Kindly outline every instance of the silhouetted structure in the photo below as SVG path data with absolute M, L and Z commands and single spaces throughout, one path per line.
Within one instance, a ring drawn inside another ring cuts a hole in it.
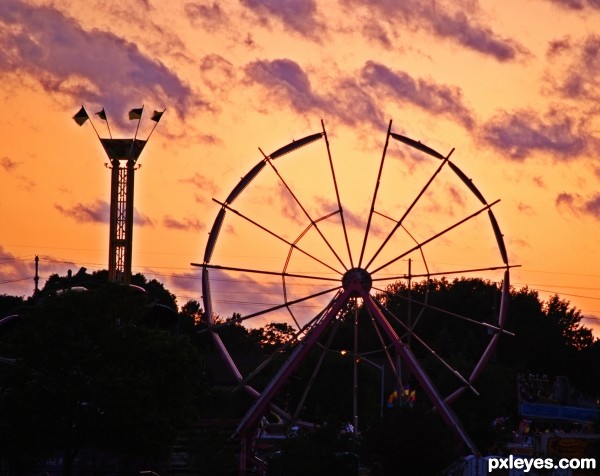
M 161 118 L 164 111 L 154 111 L 150 120 L 156 122 L 146 140 L 136 139 L 144 107 L 129 110 L 129 120 L 138 120 L 136 131 L 133 139 L 114 139 L 111 134 L 106 113 L 103 109 L 95 114 L 106 123 L 110 138 L 101 138 L 83 106 L 73 118 L 77 124 L 82 125 L 89 120 L 110 161 L 111 177 L 109 243 L 109 257 L 108 262 L 109 280 L 130 285 L 132 273 L 132 248 L 134 207 L 133 203 L 134 191 L 134 173 L 137 168 L 136 164 L 144 147 Z
M 110 161 L 111 177 L 109 243 L 109 280 L 129 284 L 131 280 L 132 258 L 133 218 L 134 210 L 133 202 L 134 194 L 134 173 L 136 169 L 136 163 L 147 141 L 136 139 L 112 139 L 101 138 L 100 140 Z

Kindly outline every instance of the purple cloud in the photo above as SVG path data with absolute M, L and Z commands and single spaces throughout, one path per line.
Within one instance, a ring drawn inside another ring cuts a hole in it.
M 596 100 L 600 99 L 597 86 L 600 81 L 600 35 L 592 35 L 579 42 L 575 41 L 568 37 L 560 39 L 550 43 L 547 55 L 550 60 L 556 60 L 557 67 L 552 71 L 558 69 L 559 78 L 556 89 L 566 97 Z M 560 65 L 567 63 L 566 69 Z
M 596 194 L 595 196 L 589 199 L 584 202 L 584 208 L 585 212 L 593 216 L 597 219 L 600 219 L 600 194 Z
M 1 284 L 3 285 L 3 293 L 7 285 L 19 286 L 16 283 L 27 281 L 33 283 L 34 267 L 34 262 L 33 258 L 26 260 L 16 256 L 4 249 L 2 245 L 0 245 L 0 276 L 2 276 Z
M 199 283 L 201 279 L 201 272 L 194 270 L 189 272 L 176 273 L 166 276 L 161 273 L 157 275 L 159 279 L 169 284 L 166 286 L 170 289 L 174 289 L 183 290 L 187 292 L 197 293 L 200 288 Z M 198 297 L 194 298 L 198 300 Z
M 365 232 L 370 210 L 366 208 L 362 210 L 351 210 L 342 205 L 345 224 L 350 234 L 356 233 L 360 236 L 363 236 Z M 371 236 L 384 237 L 389 233 L 389 228 L 381 225 L 383 223 L 387 224 L 392 223 L 388 220 L 379 220 L 376 213 L 375 218 L 372 222 L 370 228 L 370 232 Z M 338 208 L 337 203 L 329 199 L 320 196 L 317 201 L 324 210 L 333 211 Z M 339 222 L 339 226 L 341 227 L 341 219 L 337 215 L 335 219 Z M 376 212 L 381 212 L 381 210 L 376 210 Z
M 267 17 L 271 16 L 281 20 L 286 29 L 297 32 L 308 37 L 315 37 L 317 33 L 322 33 L 324 26 L 320 25 L 316 18 L 316 4 L 314 0 L 242 0 L 242 4 L 253 11 L 261 17 L 261 21 L 268 22 Z
M 565 206 L 569 208 L 573 208 L 574 200 L 575 202 L 575 197 L 574 195 L 569 193 L 563 192 L 558 195 L 555 202 L 557 206 Z
M 150 217 L 147 217 L 149 216 L 143 214 L 136 209 L 134 207 L 134 226 L 154 226 L 154 224 Z
M 576 123 L 574 119 L 557 111 L 551 111 L 544 119 L 532 111 L 521 110 L 511 114 L 504 112 L 497 115 L 484 125 L 482 133 L 484 141 L 509 158 L 516 161 L 522 161 L 536 152 L 542 152 L 549 153 L 557 159 L 567 160 L 577 157 L 589 149 L 590 145 L 587 133 L 584 129 L 585 124 Z
M 422 79 L 414 79 L 404 71 L 393 71 L 386 66 L 369 60 L 361 70 L 361 78 L 364 83 L 384 93 L 395 100 L 411 103 L 434 114 L 443 114 L 455 118 L 469 129 L 473 127 L 474 120 L 471 112 L 462 102 L 462 94 L 459 88 L 441 85 Z
M 172 229 L 189 231 L 188 230 L 196 231 L 204 229 L 206 225 L 196 218 L 187 217 L 181 220 L 173 217 L 167 214 L 163 219 L 163 225 L 168 228 Z
M 367 22 L 362 27 L 362 32 L 365 37 L 380 44 L 385 48 L 389 48 L 392 46 L 392 42 L 387 31 L 385 29 L 381 23 L 375 22 Z
M 557 208 L 566 208 L 575 213 L 578 214 L 582 213 L 593 217 L 598 220 L 600 220 L 600 192 L 590 197 L 586 198 L 578 194 L 563 192 L 558 195 L 555 201 Z
M 353 79 L 349 78 L 342 78 L 336 86 L 335 93 L 331 98 L 327 107 L 327 113 L 333 112 L 345 125 L 353 126 L 362 123 L 367 123 L 379 128 L 385 121 L 382 112 L 375 100 L 364 88 Z
M 309 78 L 299 65 L 293 61 L 288 59 L 278 59 L 271 61 L 255 61 L 247 65 L 245 69 L 246 74 L 249 79 L 262 85 L 281 97 L 287 99 L 298 112 L 305 112 L 322 107 L 322 100 L 312 89 Z
M 110 206 L 108 202 L 99 199 L 91 204 L 84 204 L 79 202 L 71 206 L 64 206 L 61 204 L 54 204 L 54 207 L 62 214 L 73 219 L 78 222 L 83 223 L 108 223 L 110 215 Z M 137 226 L 153 226 L 152 220 L 147 216 L 134 209 L 134 224 Z
M 30 296 L 34 290 L 35 262 L 33 255 L 25 256 L 16 256 L 5 249 L 0 244 L 0 272 L 2 288 L 2 293 L 14 296 Z M 64 275 L 68 269 L 77 269 L 76 264 L 71 261 L 40 255 L 39 258 L 39 277 L 40 275 L 39 287 L 43 288 L 43 281 L 53 273 Z
M 448 185 L 447 189 L 448 197 L 451 197 L 451 200 L 448 200 L 449 204 L 455 204 L 462 208 L 465 206 L 465 198 L 461 190 L 456 187 L 452 185 Z M 451 214 L 454 215 L 454 213 Z
M 203 57 L 200 61 L 199 68 L 202 79 L 206 86 L 217 99 L 219 103 L 224 102 L 230 102 L 229 98 L 232 85 L 237 83 L 236 70 L 233 64 L 221 56 L 216 54 L 211 54 Z
M 442 3 L 432 0 L 405 0 L 401 2 L 394 0 L 373 0 L 368 4 L 376 18 L 385 18 L 392 22 L 398 21 L 413 28 L 416 26 L 426 30 L 441 38 L 447 38 L 470 49 L 492 57 L 499 61 L 509 61 L 524 53 L 525 49 L 513 40 L 509 38 L 502 38 L 487 26 L 480 24 L 474 14 L 460 10 L 456 12 L 452 12 Z M 355 5 L 362 6 L 363 2 L 356 0 L 345 0 L 349 7 L 353 9 Z
M 556 55 L 566 52 L 568 53 L 572 48 L 571 39 L 568 37 L 560 39 L 551 41 L 548 46 L 547 57 L 551 58 Z
M 103 105 L 109 111 L 122 110 L 124 104 L 137 106 L 149 98 L 158 106 L 169 102 L 182 117 L 195 107 L 206 107 L 206 103 L 198 99 L 190 86 L 178 77 L 163 64 L 141 52 L 136 45 L 111 33 L 94 29 L 89 31 L 83 29 L 76 21 L 51 6 L 34 6 L 19 0 L 4 0 L 0 5 L 0 72 L 26 74 L 36 78 L 45 90 L 69 95 L 83 101 Z
M 587 7 L 594 9 L 600 9 L 600 0 L 550 0 L 550 2 L 564 8 L 572 10 L 583 10 Z
M 206 177 L 196 172 L 193 176 L 179 180 L 179 183 L 190 184 L 201 190 L 211 194 L 217 193 L 217 187 L 215 183 L 212 179 Z
M 60 204 L 55 204 L 54 207 L 62 214 L 82 223 L 109 223 L 110 207 L 108 202 L 98 199 L 93 204 L 87 205 L 80 202 L 68 207 L 66 207 Z
M 218 190 L 218 188 L 214 181 L 202 175 L 196 173 L 192 176 L 184 179 L 180 179 L 179 183 L 190 184 L 195 188 L 196 192 L 194 196 L 196 202 L 204 204 L 210 201 L 210 197 L 215 195 Z
M 226 24 L 228 17 L 221 7 L 218 2 L 214 2 L 210 5 L 202 4 L 193 2 L 185 3 L 184 10 L 187 17 L 191 20 L 192 24 L 199 24 L 207 31 L 216 31 Z
M 313 89 L 307 74 L 296 62 L 288 59 L 278 59 L 271 61 L 264 60 L 253 62 L 247 65 L 245 69 L 247 80 L 254 82 L 263 86 L 269 93 L 274 95 L 276 100 L 288 102 L 295 111 L 301 114 L 308 113 L 325 113 L 329 116 L 335 116 L 346 125 L 353 125 L 359 122 L 365 122 L 378 125 L 382 124 L 382 115 L 373 98 L 358 84 L 352 79 L 342 78 L 336 85 L 334 94 L 326 95 L 319 95 Z
M 471 111 L 462 103 L 462 95 L 460 89 L 438 84 L 421 79 L 415 79 L 401 71 L 392 71 L 388 67 L 371 61 L 367 62 L 360 72 L 360 82 L 350 77 L 342 77 L 336 82 L 334 92 L 319 94 L 315 91 L 308 76 L 299 64 L 289 59 L 278 59 L 271 61 L 266 60 L 254 61 L 246 66 L 245 71 L 247 80 L 261 85 L 278 101 L 285 101 L 298 113 L 325 113 L 329 116 L 334 116 L 344 124 L 351 126 L 361 123 L 367 123 L 377 127 L 384 123 L 383 113 L 375 97 L 383 95 L 396 101 L 409 102 L 435 115 L 443 114 L 456 119 L 468 128 L 472 128 L 474 123 Z
M 235 69 L 232 63 L 227 60 L 221 56 L 216 54 L 211 54 L 203 57 L 200 62 L 200 71 L 204 74 L 213 72 L 217 73 L 220 77 L 221 82 L 223 80 L 223 76 L 225 76 L 225 79 L 229 80 L 233 78 L 235 74 Z
M 440 9 L 437 3 L 431 8 L 426 11 L 427 17 L 431 18 L 431 22 L 435 33 L 442 37 L 448 37 L 469 48 L 480 53 L 491 56 L 500 61 L 506 61 L 515 59 L 517 55 L 524 53 L 524 48 L 520 47 L 515 41 L 505 38 L 501 38 L 497 35 L 489 28 L 485 26 L 478 25 L 473 18 L 468 18 L 464 12 L 458 12 L 454 14 L 447 13 Z

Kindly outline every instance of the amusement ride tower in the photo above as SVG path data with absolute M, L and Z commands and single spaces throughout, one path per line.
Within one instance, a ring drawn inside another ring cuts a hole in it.
M 129 119 L 138 121 L 135 134 L 133 139 L 121 138 L 113 138 L 110 129 L 107 116 L 104 109 L 95 114 L 102 120 L 106 122 L 109 134 L 109 138 L 101 138 L 83 106 L 73 118 L 80 126 L 89 120 L 109 159 L 110 164 L 106 164 L 111 171 L 110 214 L 109 237 L 109 257 L 108 262 L 109 280 L 130 285 L 132 273 L 132 250 L 134 201 L 134 174 L 138 167 L 137 162 L 145 146 L 165 111 L 154 111 L 151 120 L 156 122 L 146 140 L 138 139 L 137 135 L 144 107 L 129 110 Z

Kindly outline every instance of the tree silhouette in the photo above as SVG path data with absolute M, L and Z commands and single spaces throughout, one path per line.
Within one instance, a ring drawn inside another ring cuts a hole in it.
M 5 370 L 0 398 L 1 453 L 17 468 L 21 465 L 29 465 L 38 458 L 60 452 L 63 458 L 65 476 L 72 473 L 74 460 L 79 451 L 90 447 L 128 458 L 136 457 L 155 462 L 166 458 L 176 437 L 193 419 L 197 386 L 201 378 L 199 360 L 188 339 L 149 329 L 142 325 L 149 296 L 127 287 L 109 284 L 86 292 L 68 292 L 48 297 L 20 318 L 19 322 L 4 339 L 17 364 Z

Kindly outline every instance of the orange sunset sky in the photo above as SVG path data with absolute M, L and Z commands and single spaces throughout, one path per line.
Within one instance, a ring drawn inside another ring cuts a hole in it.
M 133 137 L 138 122 L 127 120 L 128 110 L 145 106 L 137 138 L 146 139 L 154 123 L 149 119 L 153 111 L 167 109 L 141 156 L 136 177 L 133 270 L 163 282 L 181 304 L 202 295 L 200 269 L 189 264 L 202 262 L 209 232 L 220 206 L 238 181 L 267 154 L 295 140 L 321 131 L 324 120 L 346 217 L 356 258 L 369 211 L 389 121 L 393 132 L 421 141 L 451 159 L 492 203 L 508 250 L 512 287 L 536 289 L 544 300 L 555 293 L 583 312 L 584 324 L 600 335 L 600 258 L 598 233 L 600 222 L 600 88 L 600 2 L 594 0 L 437 1 L 433 0 L 264 0 L 167 2 L 155 0 L 1 0 L 0 5 L 0 293 L 28 296 L 33 292 L 34 256 L 39 255 L 41 286 L 52 273 L 107 268 L 110 171 L 103 165 L 108 161 L 89 121 L 80 127 L 71 118 L 84 104 L 100 136 L 108 137 L 107 123 L 94 114 L 104 108 L 113 137 Z M 378 212 L 398 218 L 439 163 L 398 142 L 389 143 L 377 204 Z M 323 139 L 277 160 L 306 207 L 319 218 L 325 215 L 335 200 Z M 480 208 L 463 184 L 448 175 L 436 180 L 425 202 L 413 212 L 410 233 L 420 241 Z M 238 208 L 293 241 L 304 228 L 297 207 L 268 170 L 241 194 Z M 488 222 L 466 224 L 460 234 L 435 242 L 427 261 L 432 269 L 444 270 L 501 265 Z M 288 250 L 272 244 L 271 239 L 234 221 L 225 221 L 212 263 L 280 270 Z M 233 283 L 237 276 L 223 272 L 216 300 L 223 314 L 239 310 L 257 298 Z M 384 234 L 387 221 L 378 214 L 369 236 L 369 253 Z M 264 302 L 276 283 L 268 277 L 242 275 L 264 290 Z M 306 236 L 305 247 L 320 246 L 317 239 Z M 400 261 L 397 273 L 406 272 L 407 260 Z M 299 260 L 292 269 L 309 272 Z M 332 231 L 336 247 L 344 238 Z

